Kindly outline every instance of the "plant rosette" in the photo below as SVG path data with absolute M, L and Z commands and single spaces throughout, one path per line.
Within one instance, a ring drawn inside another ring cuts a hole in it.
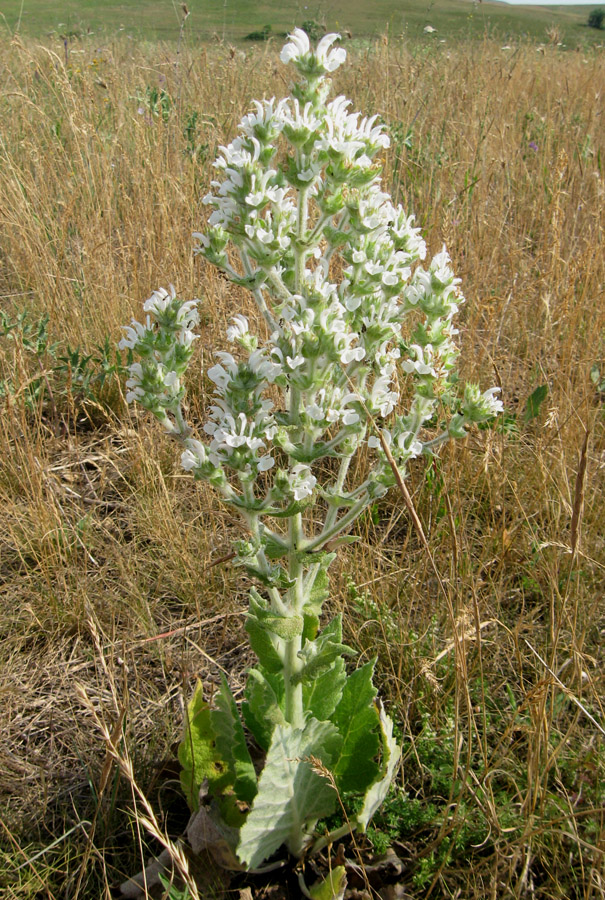
M 426 246 L 412 219 L 380 186 L 380 156 L 390 141 L 377 117 L 363 118 L 342 95 L 329 100 L 330 74 L 346 59 L 335 35 L 326 35 L 313 50 L 306 33 L 296 28 L 280 55 L 299 75 L 287 99 L 257 101 L 214 164 L 217 176 L 203 202 L 211 209 L 207 230 L 196 234 L 198 253 L 253 296 L 264 321 L 263 335 L 251 333 L 247 317 L 236 314 L 226 333 L 234 352 L 217 351 L 217 362 L 206 372 L 216 391 L 200 441 L 186 422 L 184 378 L 194 350 L 197 301 L 180 301 L 173 289 L 156 291 L 144 305 L 147 321 L 128 325 L 122 344 L 139 358 L 131 367 L 127 396 L 153 413 L 182 446 L 181 465 L 197 479 L 206 480 L 241 514 L 248 536 L 235 544 L 235 561 L 253 580 L 245 629 L 258 662 L 249 672 L 240 711 L 224 680 L 211 708 L 198 687 L 188 708 L 179 757 L 183 768 L 181 780 L 190 807 L 211 817 L 232 865 L 255 871 L 284 846 L 297 859 L 327 841 L 317 837 L 317 824 L 338 810 L 339 798 L 349 805 L 348 821 L 330 840 L 356 829 L 363 832 L 388 792 L 400 755 L 391 720 L 377 698 L 371 661 L 347 674 L 344 658 L 356 655 L 343 641 L 340 615 L 325 623 L 322 612 L 329 595 L 328 569 L 356 520 L 406 474 L 411 459 L 434 454 L 447 439 L 464 437 L 469 426 L 489 420 L 503 408 L 494 387 L 484 392 L 470 384 L 458 395 L 454 318 L 463 299 L 445 248 L 425 267 Z M 252 762 L 243 726 L 265 757 L 260 773 Z

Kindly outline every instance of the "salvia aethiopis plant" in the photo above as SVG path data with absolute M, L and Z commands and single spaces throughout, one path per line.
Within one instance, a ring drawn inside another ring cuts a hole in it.
M 352 111 L 343 95 L 329 101 L 330 75 L 345 59 L 345 50 L 333 47 L 338 35 L 326 35 L 313 50 L 305 33 L 296 28 L 280 54 L 299 76 L 288 98 L 257 101 L 239 125 L 239 133 L 214 162 L 217 177 L 204 201 L 211 211 L 206 232 L 196 234 L 199 253 L 237 285 L 249 289 L 261 312 L 262 334 L 252 333 L 246 316 L 238 313 L 225 334 L 234 350 L 216 352 L 217 362 L 206 373 L 216 387 L 201 440 L 185 421 L 183 380 L 193 352 L 198 301 L 182 301 L 171 291 L 157 290 L 145 304 L 146 323 L 132 322 L 122 343 L 139 357 L 130 370 L 128 397 L 153 413 L 182 446 L 181 465 L 197 479 L 208 481 L 243 519 L 247 536 L 235 543 L 235 560 L 252 578 L 246 628 L 258 664 L 249 671 L 240 711 L 224 682 L 211 708 L 198 689 L 191 703 L 180 753 L 183 785 L 194 810 L 201 792 L 237 865 L 257 869 L 283 845 L 297 858 L 314 846 L 318 822 L 338 810 L 338 796 L 351 804 L 347 824 L 332 836 L 365 828 L 387 793 L 400 756 L 391 721 L 375 695 L 372 661 L 357 668 L 344 662 L 355 652 L 343 642 L 341 616 L 325 621 L 322 608 L 329 595 L 328 569 L 357 519 L 406 473 L 410 459 L 435 453 L 445 440 L 464 437 L 469 424 L 486 422 L 502 408 L 495 389 L 457 388 L 454 317 L 463 299 L 445 248 L 425 267 L 426 246 L 411 217 L 381 188 L 379 157 L 390 141 L 381 124 Z M 243 725 L 265 758 L 260 774 L 249 753 Z

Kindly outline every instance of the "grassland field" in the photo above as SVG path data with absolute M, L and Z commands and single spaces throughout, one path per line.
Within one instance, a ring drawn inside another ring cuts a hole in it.
M 363 660 L 377 654 L 377 682 L 404 744 L 396 788 L 363 845 L 367 858 L 392 844 L 404 863 L 400 886 L 412 900 L 605 900 L 605 146 L 603 49 L 584 43 L 583 10 L 522 10 L 442 2 L 400 20 L 385 34 L 379 3 L 368 7 L 324 8 L 327 27 L 350 26 L 349 64 L 335 75 L 335 90 L 387 123 L 392 141 L 382 160 L 385 186 L 418 219 L 432 253 L 446 242 L 467 299 L 459 320 L 462 379 L 501 386 L 505 412 L 498 423 L 444 449 L 433 465 L 417 459 L 407 483 L 446 591 L 445 600 L 400 495 L 394 491 L 372 509 L 335 565 L 330 608 L 344 613 L 347 639 Z M 233 4 L 193 4 L 179 44 L 180 11 L 161 4 L 125 4 L 63 4 L 61 18 L 75 32 L 64 42 L 54 6 L 24 1 L 20 34 L 13 35 L 21 4 L 9 0 L 0 47 L 0 895 L 7 900 L 107 900 L 161 845 L 144 827 L 141 788 L 165 833 L 177 837 L 185 820 L 174 757 L 185 702 L 199 677 L 210 692 L 225 671 L 237 696 L 250 660 L 243 626 L 249 582 L 222 561 L 242 529 L 208 488 L 193 485 L 159 426 L 124 403 L 125 358 L 115 354 L 122 328 L 156 287 L 173 282 L 183 297 L 201 297 L 202 323 L 189 397 L 191 419 L 203 422 L 213 388 L 204 372 L 234 313 L 255 314 L 252 301 L 192 254 L 191 232 L 203 228 L 213 159 L 255 97 L 285 95 L 289 75 L 278 60 L 279 41 L 237 43 L 234 37 L 266 23 L 284 32 L 294 23 L 282 7 L 240 4 L 236 25 Z M 132 776 L 119 774 L 98 723 L 110 730 Z M 493 14 L 525 25 L 491 37 Z M 430 19 L 438 35 L 408 37 Z M 355 35 L 382 36 L 357 44 Z
M 187 5 L 191 14 L 186 30 L 193 41 L 210 41 L 217 38 L 237 42 L 269 25 L 277 40 L 294 25 L 311 20 L 331 31 L 348 31 L 356 40 L 366 40 L 389 31 L 392 36 L 406 35 L 410 39 L 437 43 L 441 40 L 452 42 L 489 35 L 505 41 L 516 37 L 546 42 L 548 29 L 558 28 L 561 41 L 570 47 L 603 43 L 603 33 L 587 27 L 588 12 L 595 6 L 566 6 L 512 7 L 504 3 L 464 0 L 407 0 L 403 4 L 387 0 L 333 0 L 327 3 L 280 3 L 275 0 L 192 0 Z M 174 0 L 128 0 L 100 3 L 90 0 L 64 0 L 60 4 L 37 0 L 5 0 L 0 11 L 6 30 L 12 33 L 17 27 L 22 33 L 35 37 L 50 35 L 72 35 L 95 32 L 98 38 L 114 34 L 117 29 L 134 39 L 177 41 L 182 23 L 182 5 Z M 436 33 L 426 36 L 423 31 L 426 24 L 436 28 Z

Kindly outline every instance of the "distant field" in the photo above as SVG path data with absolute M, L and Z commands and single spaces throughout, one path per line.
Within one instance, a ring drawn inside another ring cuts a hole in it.
M 190 39 L 211 40 L 217 36 L 230 41 L 242 40 L 250 33 L 271 26 L 271 32 L 278 35 L 307 20 L 314 21 L 330 30 L 348 31 L 356 38 L 366 38 L 389 30 L 392 35 L 406 34 L 409 38 L 435 42 L 480 37 L 486 34 L 505 40 L 527 37 L 539 41 L 561 42 L 569 46 L 605 43 L 605 33 L 586 27 L 589 6 L 565 7 L 511 7 L 502 3 L 472 2 L 465 0 L 407 0 L 401 3 L 394 0 L 332 0 L 328 3 L 281 3 L 276 0 L 190 0 L 186 32 Z M 89 32 L 113 34 L 119 30 L 136 38 L 172 41 L 178 39 L 182 18 L 181 3 L 168 0 L 126 0 L 100 3 L 96 0 L 63 0 L 57 3 L 46 0 L 4 0 L 1 13 L 5 26 L 11 33 L 18 30 L 31 36 L 78 35 Z M 427 24 L 437 28 L 436 33 L 425 35 L 423 29 Z

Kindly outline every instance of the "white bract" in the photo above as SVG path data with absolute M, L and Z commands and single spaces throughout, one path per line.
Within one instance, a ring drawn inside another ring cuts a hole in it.
M 324 792 L 320 776 L 307 769 L 298 778 L 285 757 L 304 767 L 302 748 L 332 768 L 339 790 L 365 794 L 364 811 L 350 821 L 362 829 L 386 792 L 398 755 L 389 718 L 377 709 L 370 670 L 364 666 L 346 679 L 340 619 L 320 627 L 321 604 L 327 597 L 327 569 L 335 554 L 326 548 L 406 473 L 410 460 L 434 453 L 447 438 L 464 436 L 469 425 L 484 422 L 502 410 L 495 387 L 484 392 L 470 384 L 457 400 L 454 317 L 464 300 L 444 247 L 425 268 L 426 246 L 412 217 L 382 189 L 380 156 L 390 141 L 377 117 L 363 118 L 343 96 L 327 102 L 330 83 L 326 76 L 345 60 L 345 50 L 333 46 L 339 36 L 326 35 L 314 51 L 305 32 L 295 29 L 280 57 L 300 74 L 289 98 L 255 101 L 232 142 L 221 148 L 211 189 L 203 201 L 210 210 L 207 230 L 197 233 L 198 253 L 252 295 L 264 320 L 266 340 L 251 332 L 248 318 L 236 314 L 226 332 L 234 353 L 220 351 L 206 374 L 215 387 L 202 442 L 184 422 L 182 377 L 192 356 L 196 306 L 160 289 L 145 303 L 146 324 L 131 323 L 121 344 L 141 357 L 131 366 L 128 397 L 150 410 L 183 445 L 182 466 L 197 478 L 209 480 L 244 518 L 250 538 L 236 544 L 236 560 L 265 591 L 252 590 L 247 628 L 259 664 L 250 672 L 243 709 L 246 725 L 264 751 L 277 781 L 304 783 L 310 790 L 293 798 L 286 792 L 273 812 L 263 776 L 242 800 L 251 805 L 236 848 L 242 863 L 255 868 L 283 843 L 297 855 L 310 843 L 315 822 L 337 807 L 334 792 Z M 359 759 L 349 741 L 353 690 L 362 694 L 371 722 L 371 753 Z M 214 739 L 219 746 L 225 723 L 218 717 Z M 237 774 L 241 758 L 224 760 Z M 361 462 L 351 465 L 356 456 L 367 449 Z M 349 472 L 364 472 L 356 482 Z M 235 718 L 229 727 L 242 730 Z

